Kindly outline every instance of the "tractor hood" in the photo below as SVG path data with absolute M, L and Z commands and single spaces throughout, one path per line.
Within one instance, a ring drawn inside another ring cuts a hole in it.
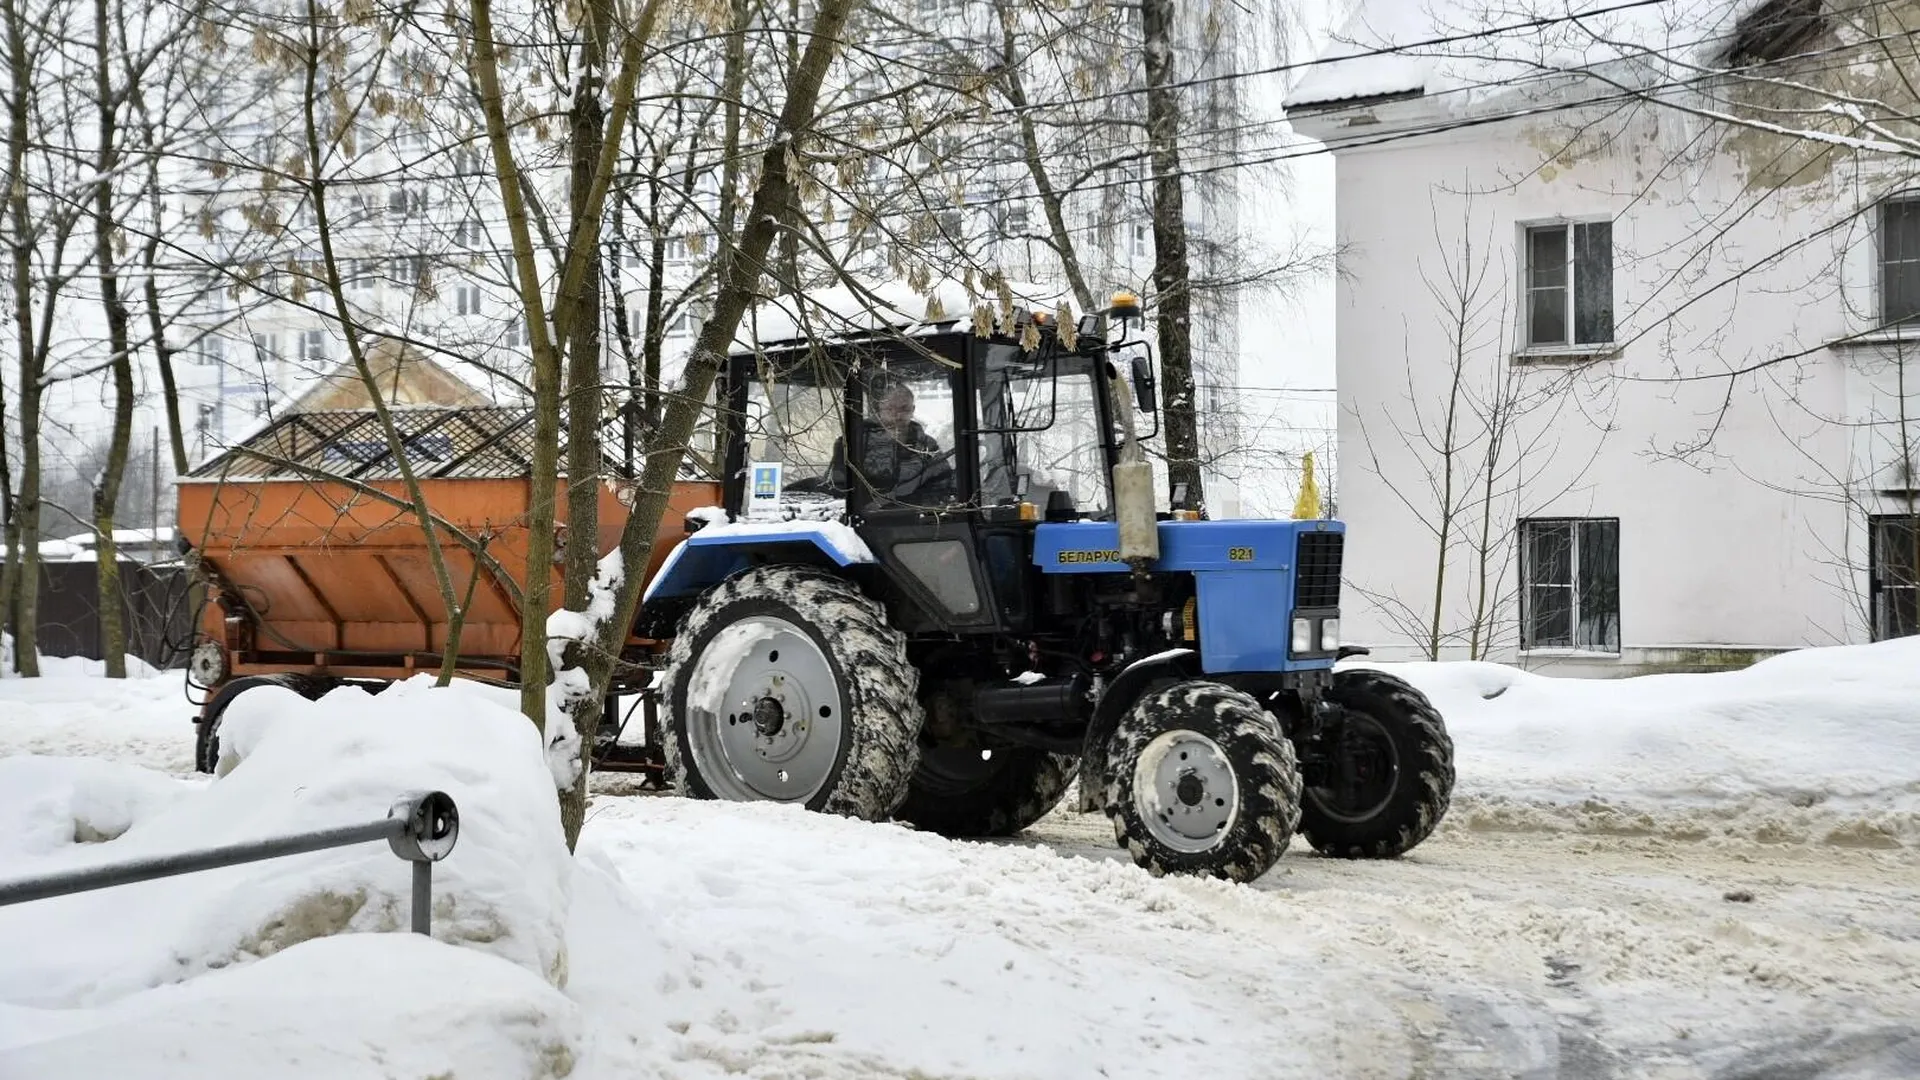
M 1292 571 L 1297 561 L 1301 534 L 1344 535 L 1344 524 L 1333 519 L 1290 520 L 1168 521 L 1158 522 L 1160 556 L 1150 568 L 1163 571 L 1255 570 Z M 1041 523 L 1036 529 L 1032 559 L 1046 573 L 1124 573 L 1130 569 L 1119 557 L 1119 527 L 1114 522 Z

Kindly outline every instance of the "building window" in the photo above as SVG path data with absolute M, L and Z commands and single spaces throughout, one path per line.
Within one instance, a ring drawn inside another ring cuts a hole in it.
M 1144 223 L 1137 223 L 1131 226 L 1131 257 L 1140 258 L 1148 257 L 1152 252 L 1152 239 L 1150 226 Z
M 356 291 L 369 291 L 375 288 L 378 280 L 378 260 L 369 258 L 358 258 L 349 261 L 349 288 Z
M 261 372 L 277 372 L 281 356 L 278 335 L 269 333 L 253 333 L 252 342 L 255 364 Z
M 1028 207 L 1023 204 L 1015 204 L 1008 209 L 1002 231 L 1008 236 L 1015 237 L 1023 235 L 1029 230 L 1029 216 Z
M 426 261 L 425 256 L 392 256 L 389 265 L 390 277 L 397 283 L 411 286 L 419 284 L 425 275 Z
M 506 347 L 517 349 L 526 347 L 528 341 L 524 321 L 517 317 L 508 321 L 503 341 Z
M 663 243 L 663 257 L 665 262 L 670 265 L 685 264 L 691 260 L 691 253 L 689 241 L 685 236 L 668 236 Z
M 1899 324 L 1920 317 L 1920 195 L 1909 195 L 1880 203 L 1879 227 L 1880 314 L 1883 325 Z
M 456 309 L 458 314 L 462 316 L 475 316 L 481 314 L 481 292 L 477 285 L 463 284 L 456 287 Z
M 455 232 L 455 242 L 460 248 L 470 250 L 478 246 L 480 235 L 479 223 L 471 217 L 463 217 L 457 225 Z
M 1871 630 L 1873 641 L 1920 634 L 1920 515 L 1908 515 L 1878 516 L 1870 518 L 1869 542 Z
M 1527 519 L 1520 522 L 1522 591 L 1521 596 L 1522 650 L 1562 649 L 1612 653 L 1620 651 L 1618 518 L 1578 519 Z
M 327 332 L 323 329 L 311 329 L 302 332 L 301 337 L 300 354 L 301 360 L 310 362 L 327 360 L 328 355 Z
M 403 186 L 394 188 L 388 195 L 388 210 L 408 217 L 425 213 L 430 201 L 428 189 L 423 186 L 407 187 Z
M 1611 221 L 1529 227 L 1526 231 L 1526 343 L 1531 348 L 1612 343 L 1614 332 Z
M 664 331 L 665 337 L 685 337 L 697 335 L 700 329 L 700 320 L 692 311 L 682 310 L 667 321 Z
M 224 359 L 224 339 L 216 334 L 209 334 L 202 338 L 194 351 L 196 362 L 204 366 L 213 366 L 222 363 Z

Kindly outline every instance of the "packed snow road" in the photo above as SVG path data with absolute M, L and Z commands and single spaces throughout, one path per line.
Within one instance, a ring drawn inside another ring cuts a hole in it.
M 1786 657 L 1736 675 L 1583 684 L 1541 679 L 1485 664 L 1408 668 L 1450 719 L 1461 782 L 1445 825 L 1406 858 L 1384 862 L 1331 861 L 1296 845 L 1254 886 L 1147 877 L 1116 848 L 1104 818 L 1058 812 L 1013 841 L 975 844 L 779 807 L 619 795 L 608 777 L 573 858 L 559 841 L 550 777 L 532 728 L 483 692 L 406 683 L 377 698 L 261 696 L 228 734 L 234 767 L 216 780 L 194 777 L 177 675 L 114 684 L 90 677 L 0 683 L 0 874 L 192 847 L 381 812 L 397 787 L 426 784 L 454 793 L 469 828 L 436 882 L 435 941 L 389 932 L 404 923 L 407 871 L 384 850 L 339 851 L 0 910 L 0 1076 L 716 1078 L 1439 1078 L 1841 1080 L 1920 1077 L 1920 640 Z
M 1585 833 L 1546 828 L 1499 829 L 1452 823 L 1408 857 L 1392 862 L 1344 862 L 1294 852 L 1244 894 L 1220 929 L 1256 954 L 1276 936 L 1311 940 L 1330 966 L 1388 974 L 1393 1013 L 1382 1042 L 1399 1048 L 1408 1069 L 1385 1074 L 1445 1077 L 1664 1078 L 1915 1077 L 1920 1068 L 1920 854 L 1910 849 Z M 1106 824 L 1094 816 L 1054 815 L 1025 838 L 1064 853 L 1121 862 Z M 1269 988 L 1268 996 L 1317 995 L 1314 986 Z

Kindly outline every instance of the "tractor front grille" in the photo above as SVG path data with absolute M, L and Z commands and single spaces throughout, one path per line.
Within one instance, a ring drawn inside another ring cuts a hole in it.
M 1294 603 L 1296 609 L 1337 608 L 1339 603 L 1343 537 L 1341 533 L 1307 532 L 1299 535 L 1296 556 L 1296 577 Z

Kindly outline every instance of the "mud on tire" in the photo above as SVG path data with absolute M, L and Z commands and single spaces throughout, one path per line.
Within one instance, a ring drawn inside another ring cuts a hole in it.
M 1330 856 L 1350 858 L 1392 858 L 1411 850 L 1431 834 L 1447 812 L 1455 779 L 1452 743 L 1439 714 L 1421 692 L 1394 676 L 1367 668 L 1338 672 L 1326 697 L 1337 707 L 1339 720 L 1321 734 L 1329 759 L 1323 785 L 1305 789 L 1300 832 L 1317 851 Z M 1344 774 L 1340 756 L 1347 755 L 1352 768 Z
M 919 827 L 950 837 L 999 837 L 1016 835 L 1048 814 L 1059 803 L 1075 777 L 1079 758 L 1023 747 L 994 748 L 984 760 L 978 747 L 924 747 L 907 796 L 894 815 Z
M 1293 749 L 1276 719 L 1250 695 L 1214 681 L 1186 680 L 1145 694 L 1123 717 L 1109 743 L 1105 769 L 1106 808 L 1118 841 L 1140 865 L 1156 876 L 1186 874 L 1215 876 L 1238 882 L 1252 881 L 1269 870 L 1285 851 L 1300 817 L 1300 776 Z
M 812 567 L 780 565 L 752 568 L 714 587 L 688 612 L 675 635 L 668 662 L 662 738 L 667 783 L 682 794 L 709 799 L 790 801 L 814 810 L 870 820 L 885 819 L 904 800 L 915 768 L 924 713 L 917 696 L 918 672 L 907 660 L 904 636 L 888 625 L 884 609 L 850 582 Z M 799 651 L 782 666 L 774 642 Z M 747 640 L 760 628 L 774 635 L 757 644 Z M 771 707 L 754 703 L 778 698 Z

